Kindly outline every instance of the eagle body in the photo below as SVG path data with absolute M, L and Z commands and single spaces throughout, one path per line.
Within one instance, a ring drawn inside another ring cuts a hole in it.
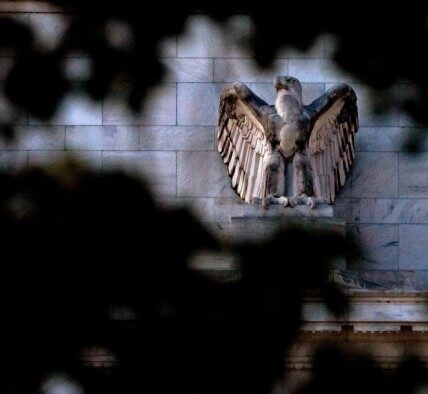
M 337 85 L 307 106 L 303 105 L 301 84 L 295 77 L 281 76 L 274 81 L 277 95 L 274 105 L 269 105 L 252 92 L 245 84 L 236 83 L 224 90 L 221 96 L 218 137 L 219 142 L 218 149 L 228 170 L 233 188 L 241 198 L 250 203 L 255 200 L 274 201 L 293 206 L 296 201 L 306 200 L 312 206 L 317 202 L 333 202 L 338 191 L 343 184 L 354 160 L 354 136 L 358 128 L 358 118 L 355 93 L 348 84 Z M 287 185 L 286 178 L 291 164 L 292 185 Z

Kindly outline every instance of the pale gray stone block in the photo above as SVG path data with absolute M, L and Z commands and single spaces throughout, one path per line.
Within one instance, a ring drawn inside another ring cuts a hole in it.
M 92 77 L 93 73 L 93 68 L 92 63 L 90 58 L 84 57 L 69 57 L 65 59 L 65 77 L 70 81 L 87 81 Z
M 356 253 L 348 253 L 347 260 L 347 269 L 398 269 L 398 258 L 399 234 L 397 225 L 382 225 L 362 224 L 360 225 L 348 225 L 347 234 L 348 239 L 355 241 L 359 249 Z
M 398 100 L 394 89 L 383 94 L 374 91 L 363 85 L 345 79 L 344 81 L 350 84 L 355 91 L 357 98 L 357 102 L 360 127 L 370 127 L 381 126 L 379 127 L 395 126 L 399 126 L 399 121 Z M 378 106 L 385 111 L 384 112 L 376 113 L 376 107 Z M 335 85 L 326 83 L 326 90 Z
M 428 224 L 428 199 L 358 199 L 359 210 L 359 214 L 358 218 L 361 223 L 392 223 L 403 224 L 408 223 L 421 224 L 425 223 Z
M 0 149 L 15 150 L 65 150 L 65 127 L 61 126 L 19 126 L 15 128 L 15 136 L 13 140 L 9 141 L 6 140 L 0 135 Z
M 293 220 L 295 219 L 300 220 L 300 218 L 310 220 L 316 218 L 333 218 L 333 205 L 321 204 L 312 209 L 306 205 L 297 205 L 293 207 L 285 207 L 279 204 L 275 205 L 269 205 L 268 207 L 264 207 L 260 200 L 260 203 L 246 204 L 243 209 L 243 217 L 268 218 L 280 218 L 287 221 L 288 219 Z
M 148 181 L 152 188 L 154 193 L 158 196 L 169 197 L 176 195 L 176 152 L 149 151 L 145 152 L 122 152 L 108 151 L 103 153 L 103 168 L 106 170 L 122 170 L 143 178 Z
M 69 15 L 57 13 L 30 13 L 29 19 L 29 23 L 34 35 L 36 45 L 42 50 L 47 49 L 51 50 L 56 48 L 59 44 L 70 23 Z
M 411 197 L 413 198 L 428 197 L 428 153 L 411 154 L 401 153 L 399 157 L 400 162 L 399 163 L 399 193 L 400 197 Z
M 415 273 L 415 289 L 417 290 L 424 291 L 428 291 L 428 270 L 416 270 Z
M 288 75 L 288 60 L 281 59 L 275 60 L 271 68 L 267 70 L 260 69 L 253 59 L 214 59 L 214 82 L 270 82 L 272 83 L 277 75 Z
M 13 173 L 21 171 L 27 167 L 27 151 L 0 151 L 0 171 L 7 173 Z
M 369 223 L 373 224 L 377 223 L 392 224 L 428 224 L 428 199 L 384 199 L 376 198 L 372 199 L 368 198 L 337 198 L 334 204 L 335 217 L 338 217 L 350 223 Z
M 333 205 L 334 216 L 349 223 L 356 223 L 360 222 L 360 208 L 361 202 L 360 204 L 361 199 L 355 198 L 343 198 L 341 197 L 336 199 Z
M 347 279 L 352 278 L 353 283 L 360 289 L 381 291 L 388 290 L 395 290 L 400 289 L 413 290 L 415 287 L 415 272 L 412 270 L 388 270 L 384 269 L 378 270 L 360 269 L 362 270 L 347 270 L 343 273 Z
M 135 126 L 67 126 L 66 131 L 66 150 L 81 150 L 85 151 L 92 150 L 139 150 L 140 136 L 139 128 Z
M 349 313 L 349 322 L 377 322 L 375 321 L 384 322 L 392 322 L 396 321 L 401 322 L 426 322 L 428 319 L 428 312 L 424 303 L 405 303 L 401 304 L 397 303 L 391 303 L 391 304 L 375 302 L 371 303 L 365 302 L 358 303 L 354 302 Z
M 269 104 L 274 104 L 276 97 L 276 92 L 273 81 L 267 83 L 251 83 L 250 87 L 252 91 Z M 303 104 L 306 105 L 310 104 L 311 102 L 323 94 L 324 94 L 324 84 L 320 83 L 302 83 L 302 92 Z
M 229 84 L 205 83 L 179 83 L 177 86 L 177 115 L 178 125 L 191 125 L 212 126 L 216 126 L 218 122 L 218 110 L 221 92 Z
M 136 115 L 130 110 L 127 104 L 125 92 L 128 90 L 125 85 L 116 96 L 111 96 L 105 100 L 103 107 L 103 125 L 176 125 L 176 83 L 165 83 L 155 88 L 147 93 L 147 97 L 144 101 L 141 114 Z
M 345 82 L 350 83 L 354 81 L 353 77 L 338 69 L 331 60 L 324 59 L 289 59 L 289 75 L 298 79 L 302 82 L 331 83 Z
M 229 178 L 224 165 L 219 154 L 214 151 L 179 151 L 177 154 L 177 195 L 180 197 L 233 197 L 235 194 L 231 187 Z
M 215 127 L 199 126 L 170 126 L 166 127 L 160 126 L 149 126 L 140 128 L 140 150 L 212 150 L 217 149 L 217 131 Z
M 60 102 L 56 112 L 50 119 L 45 122 L 35 118 L 29 118 L 29 124 L 32 125 L 102 125 L 102 103 L 94 101 L 87 96 L 76 92 L 71 92 Z
M 401 151 L 403 148 L 403 144 L 406 132 L 406 130 L 400 127 L 360 127 L 356 135 L 356 147 L 357 151 L 374 152 L 378 152 Z
M 74 152 L 58 151 L 28 151 L 28 165 L 33 166 L 49 167 L 54 166 L 57 162 L 62 162 L 69 159 L 78 161 L 96 170 L 101 170 L 102 166 L 102 152 L 98 151 L 88 152 L 81 152 L 83 151 L 72 153 Z
M 244 41 L 248 37 L 252 29 L 252 24 L 250 16 L 240 15 L 234 16 L 228 19 L 224 25 L 217 24 L 210 18 L 204 15 L 195 15 L 188 18 L 185 33 L 178 38 L 177 53 L 177 57 L 206 57 L 210 58 L 217 57 L 244 58 L 248 58 L 252 57 L 252 53 L 247 48 Z
M 166 69 L 166 82 L 213 82 L 213 59 L 199 58 L 166 58 L 161 60 Z
M 399 265 L 400 269 L 407 269 L 428 270 L 428 225 L 400 225 L 400 258 Z
M 349 175 L 344 187 L 339 193 L 339 197 L 350 197 L 385 198 L 398 196 L 398 154 L 390 152 L 368 153 L 370 152 L 358 152 L 352 173 Z
M 7 76 L 13 65 L 14 61 L 14 59 L 10 57 L 0 57 L 0 81 L 2 81 L 6 80 Z

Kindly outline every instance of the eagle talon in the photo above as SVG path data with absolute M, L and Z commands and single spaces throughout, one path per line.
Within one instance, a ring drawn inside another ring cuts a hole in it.
M 278 199 L 279 204 L 280 204 L 285 207 L 287 207 L 289 204 L 289 199 L 287 197 L 283 196 Z
M 308 197 L 307 201 L 307 205 L 311 208 L 309 209 L 314 209 L 316 205 L 316 203 L 315 198 L 311 197 Z

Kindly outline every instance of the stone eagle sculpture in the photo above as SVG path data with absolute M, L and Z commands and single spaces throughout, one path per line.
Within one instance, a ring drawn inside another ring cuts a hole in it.
M 235 83 L 223 90 L 220 101 L 218 137 L 218 149 L 227 168 L 233 188 L 240 197 L 248 203 L 279 204 L 286 206 L 293 206 L 297 204 L 307 204 L 313 208 L 317 203 L 332 204 L 338 191 L 344 184 L 355 157 L 354 135 L 358 129 L 358 115 L 354 90 L 347 84 L 336 85 L 310 104 L 306 106 L 302 104 L 302 88 L 300 82 L 295 78 L 287 76 L 280 76 L 275 79 L 277 97 L 274 105 L 269 105 L 255 94 L 244 83 Z

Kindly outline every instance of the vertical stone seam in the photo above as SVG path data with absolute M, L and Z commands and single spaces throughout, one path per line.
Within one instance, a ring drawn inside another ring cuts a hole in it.
M 176 169 L 175 176 L 175 198 L 179 197 L 178 196 L 178 151 L 174 151 L 175 155 L 175 165 Z
M 176 97 L 175 108 L 176 111 L 175 116 L 175 126 L 179 125 L 178 124 L 178 86 L 179 88 L 178 83 L 177 81 L 175 84 L 175 93 Z
M 140 152 L 144 151 L 141 149 L 142 143 L 142 139 L 143 129 L 145 129 L 141 126 L 137 126 L 138 128 L 138 146 L 136 151 Z

